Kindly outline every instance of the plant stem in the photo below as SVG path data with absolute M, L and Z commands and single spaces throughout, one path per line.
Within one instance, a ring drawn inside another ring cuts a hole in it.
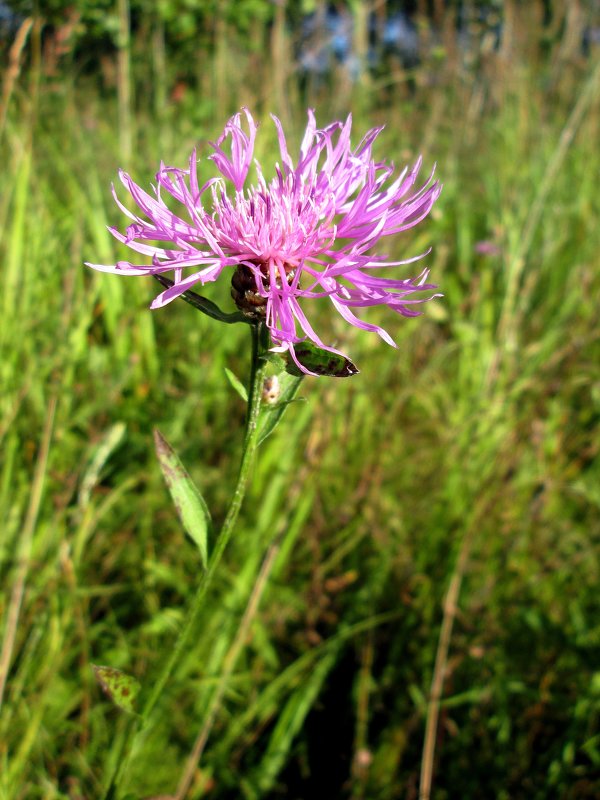
M 134 750 L 137 736 L 147 725 L 150 716 L 160 698 L 167 683 L 188 645 L 203 607 L 206 594 L 211 585 L 225 550 L 234 530 L 246 490 L 253 458 L 257 445 L 257 422 L 260 409 L 262 388 L 266 367 L 263 355 L 268 345 L 268 333 L 263 323 L 250 326 L 252 337 L 252 349 L 245 436 L 240 466 L 236 485 L 229 508 L 209 560 L 206 572 L 202 576 L 174 647 L 143 707 L 140 717 L 137 721 L 136 734 L 128 756 L 121 764 L 116 781 L 117 785 L 124 773 L 126 765 Z

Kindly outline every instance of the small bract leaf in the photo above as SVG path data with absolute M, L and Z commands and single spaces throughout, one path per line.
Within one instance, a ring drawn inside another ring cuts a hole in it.
M 288 405 L 293 402 L 295 396 L 302 382 L 305 373 L 301 373 L 297 376 L 283 372 L 278 377 L 280 392 L 277 402 L 272 405 L 267 405 L 263 404 L 258 421 L 258 428 L 257 441 L 259 445 L 271 434 L 281 419 Z
M 231 385 L 241 398 L 245 402 L 247 403 L 248 399 L 247 389 L 243 384 L 232 371 L 225 367 L 225 373 L 228 380 Z
M 141 688 L 140 684 L 136 679 L 120 670 L 113 667 L 96 665 L 92 665 L 96 679 L 103 690 L 115 705 L 128 713 L 136 713 L 135 708 L 135 700 Z
M 206 569 L 208 558 L 208 538 L 212 523 L 209 510 L 199 490 L 194 483 L 177 455 L 159 431 L 155 429 L 154 434 L 156 451 L 163 475 L 179 516 L 185 529 L 199 549 L 203 565 Z
M 317 375 L 333 377 L 348 377 L 360 372 L 351 360 L 344 356 L 318 347 L 307 341 L 305 341 L 294 345 L 294 351 L 297 359 L 301 365 Z M 303 375 L 288 353 L 288 360 L 286 370 L 293 375 Z
M 229 324 L 240 322 L 248 324 L 254 324 L 252 320 L 240 312 L 228 313 L 224 312 L 213 302 L 201 296 L 190 290 L 187 290 L 180 295 L 183 299 L 198 310 L 204 313 L 210 317 L 219 321 Z M 166 288 L 170 288 L 174 285 L 173 281 L 159 274 L 155 274 L 154 276 L 158 282 Z
M 273 366 L 273 367 L 278 373 L 286 369 L 286 360 L 281 356 L 279 352 L 268 351 L 262 355 L 262 358 Z

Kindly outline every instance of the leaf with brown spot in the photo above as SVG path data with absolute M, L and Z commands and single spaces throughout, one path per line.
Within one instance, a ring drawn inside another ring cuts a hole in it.
M 294 351 L 298 362 L 312 372 L 318 375 L 338 378 L 356 375 L 359 371 L 352 361 L 344 356 L 318 347 L 307 341 L 305 341 L 294 345 Z M 288 353 L 288 360 L 286 369 L 291 375 L 303 375 Z
M 96 679 L 99 684 L 105 693 L 117 707 L 125 711 L 133 714 L 137 713 L 135 709 L 135 700 L 141 688 L 140 684 L 136 679 L 120 670 L 113 667 L 96 665 L 92 665 Z

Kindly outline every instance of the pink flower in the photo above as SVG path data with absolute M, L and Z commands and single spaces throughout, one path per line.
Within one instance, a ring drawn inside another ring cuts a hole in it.
M 412 228 L 426 217 L 442 189 L 432 174 L 415 189 L 421 159 L 394 178 L 392 165 L 372 159 L 372 146 L 382 128 L 371 129 L 354 150 L 350 145 L 351 117 L 318 130 L 312 110 L 308 114 L 308 121 L 296 165 L 291 158 L 280 121 L 273 116 L 278 135 L 281 162 L 274 165 L 275 176 L 267 183 L 260 165 L 254 161 L 255 182 L 249 183 L 257 126 L 248 109 L 231 117 L 208 157 L 221 175 L 199 184 L 197 152 L 192 153 L 187 171 L 161 164 L 152 194 L 146 192 L 121 170 L 119 177 L 142 213 L 138 216 L 130 212 L 113 193 L 118 206 L 131 221 L 124 234 L 111 227 L 111 233 L 121 242 L 151 260 L 151 265 L 120 261 L 115 265 L 88 264 L 95 269 L 127 275 L 147 275 L 172 272 L 174 284 L 157 296 L 150 307 L 159 309 L 195 285 L 215 281 L 225 269 L 232 273 L 232 296 L 244 314 L 266 323 L 275 347 L 288 352 L 304 373 L 309 371 L 296 360 L 293 346 L 307 338 L 323 349 L 339 352 L 321 342 L 303 310 L 304 301 L 326 297 L 346 321 L 360 329 L 377 332 L 388 344 L 396 345 L 385 329 L 356 317 L 354 310 L 381 304 L 404 316 L 417 316 L 416 305 L 430 298 L 435 285 L 427 283 L 428 269 L 415 278 L 400 280 L 378 276 L 374 271 L 418 261 L 424 254 L 397 262 L 372 252 L 382 239 Z M 183 206 L 180 216 L 172 212 L 163 199 L 165 192 Z

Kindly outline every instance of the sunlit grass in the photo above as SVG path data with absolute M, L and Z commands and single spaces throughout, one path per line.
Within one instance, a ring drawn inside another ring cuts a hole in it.
M 600 369 L 597 320 L 599 229 L 598 80 L 587 67 L 569 75 L 576 92 L 542 88 L 534 70 L 490 87 L 473 75 L 392 103 L 360 93 L 349 96 L 357 132 L 386 121 L 380 155 L 401 164 L 422 151 L 446 185 L 435 214 L 415 235 L 397 239 L 398 254 L 434 247 L 428 262 L 446 297 L 414 322 L 379 316 L 399 341 L 398 351 L 327 318 L 326 302 L 320 315 L 362 370 L 346 381 L 307 380 L 280 427 L 262 450 L 239 528 L 190 650 L 156 713 L 143 751 L 132 758 L 129 782 L 135 797 L 173 791 L 218 682 L 270 543 L 278 543 L 249 640 L 224 693 L 192 796 L 232 797 L 302 797 L 405 798 L 418 782 L 436 653 L 443 673 L 433 797 L 594 797 L 600 791 L 598 573 Z M 0 798 L 100 797 L 120 757 L 124 722 L 95 686 L 90 663 L 109 664 L 151 681 L 159 655 L 171 646 L 200 567 L 198 554 L 177 523 L 152 450 L 152 428 L 160 427 L 200 485 L 217 521 L 226 509 L 240 443 L 243 405 L 224 377 L 225 366 L 245 377 L 245 329 L 220 327 L 181 302 L 153 314 L 146 309 L 157 287 L 142 279 L 123 279 L 87 272 L 82 261 L 113 262 L 119 253 L 105 226 L 119 220 L 108 189 L 120 162 L 114 103 L 67 86 L 60 97 L 42 91 L 37 107 L 16 96 L 1 144 L 0 249 L 2 284 L 0 435 L 0 564 L 5 590 L 0 641 L 11 666 L 0 715 Z M 199 120 L 196 127 L 168 112 L 160 125 L 139 113 L 132 171 L 149 181 L 160 159 L 184 165 L 195 139 L 212 138 L 224 120 Z M 445 619 L 454 621 L 447 653 L 439 648 L 444 599 L 449 585 L 458 589 L 458 609 L 446 605 Z M 305 109 L 295 106 L 286 110 L 300 132 Z M 228 286 L 214 286 L 212 298 L 228 304 Z M 475 245 L 489 240 L 493 252 L 482 256 Z M 266 113 L 261 133 L 274 145 Z M 319 121 L 329 121 L 325 103 L 319 102 Z

